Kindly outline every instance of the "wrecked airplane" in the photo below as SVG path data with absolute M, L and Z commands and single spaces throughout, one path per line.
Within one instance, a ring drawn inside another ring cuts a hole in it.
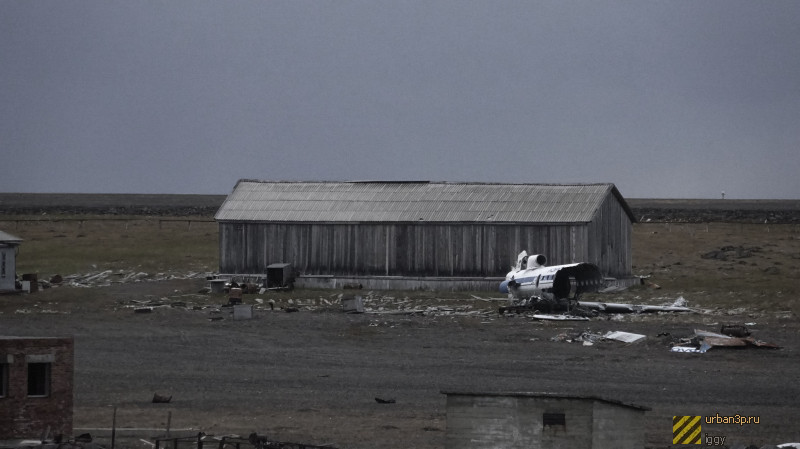
M 516 264 L 500 285 L 500 292 L 510 294 L 512 301 L 512 306 L 504 309 L 511 309 L 521 307 L 531 307 L 535 304 L 537 309 L 549 312 L 567 310 L 571 299 L 577 300 L 580 294 L 586 292 L 596 292 L 603 284 L 604 280 L 603 276 L 596 265 L 589 263 L 579 263 L 551 266 L 546 266 L 547 259 L 543 254 L 529 255 L 523 250 L 518 256 Z

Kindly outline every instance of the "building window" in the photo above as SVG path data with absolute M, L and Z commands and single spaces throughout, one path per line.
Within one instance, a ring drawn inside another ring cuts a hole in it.
M 565 413 L 543 413 L 543 427 L 552 426 L 565 426 L 566 422 L 565 421 Z
M 28 363 L 28 397 L 45 397 L 50 395 L 50 381 L 51 363 Z
M 9 364 L 0 362 L 0 398 L 6 397 L 8 394 L 8 382 Z

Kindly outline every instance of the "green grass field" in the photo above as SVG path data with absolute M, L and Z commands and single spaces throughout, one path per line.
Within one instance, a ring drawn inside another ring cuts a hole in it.
M 747 307 L 759 309 L 784 310 L 795 308 L 799 305 L 800 283 L 797 278 L 800 274 L 800 226 L 729 223 L 662 224 L 635 224 L 633 236 L 633 274 L 651 276 L 648 280 L 660 286 L 662 291 L 674 295 L 682 294 L 695 303 L 700 302 L 708 306 L 731 307 Z M 703 258 L 714 251 L 722 251 L 724 258 Z
M 109 219 L 102 216 L 83 216 L 79 217 L 62 217 L 29 221 L 0 221 L 0 229 L 24 239 L 17 257 L 17 273 L 38 273 L 42 280 L 56 274 L 65 275 L 91 272 L 101 270 L 134 270 L 148 273 L 169 272 L 216 271 L 218 267 L 218 231 L 216 222 L 204 217 L 191 219 L 173 220 L 137 217 L 132 219 L 122 218 Z
M 800 305 L 800 225 L 775 225 L 728 223 L 691 224 L 636 223 L 633 234 L 633 274 L 648 276 L 647 282 L 659 286 L 639 287 L 618 294 L 614 300 L 656 302 L 662 297 L 685 296 L 691 303 L 717 307 L 752 307 L 768 310 L 793 310 Z M 0 229 L 23 238 L 17 259 L 17 273 L 38 273 L 40 280 L 55 275 L 83 274 L 106 270 L 146 272 L 151 276 L 160 273 L 215 272 L 218 268 L 218 226 L 208 217 L 177 219 L 166 218 L 89 216 L 52 216 L 48 218 L 17 216 L 0 221 Z M 726 249 L 724 260 L 703 258 L 704 253 Z M 422 292 L 413 295 L 463 297 L 468 295 Z

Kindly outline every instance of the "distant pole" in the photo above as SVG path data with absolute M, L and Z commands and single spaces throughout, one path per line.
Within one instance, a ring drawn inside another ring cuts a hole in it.
M 721 194 L 722 199 L 724 200 L 725 198 L 725 191 L 722 191 Z
M 115 449 L 115 444 L 116 422 L 117 408 L 118 407 L 114 406 L 113 413 L 112 421 L 111 438 L 111 449 Z

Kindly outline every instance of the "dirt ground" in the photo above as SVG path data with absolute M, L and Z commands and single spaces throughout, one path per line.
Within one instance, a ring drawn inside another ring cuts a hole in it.
M 758 416 L 759 425 L 703 424 L 703 433 L 727 436 L 726 445 L 800 442 L 800 376 L 797 263 L 800 258 L 800 229 L 795 225 L 778 226 L 637 224 L 634 233 L 634 273 L 647 276 L 647 285 L 585 298 L 589 300 L 661 304 L 683 297 L 698 313 L 676 314 L 605 315 L 585 322 L 546 322 L 525 315 L 499 316 L 500 293 L 486 292 L 438 297 L 434 292 L 361 292 L 369 313 L 342 314 L 337 291 L 313 291 L 245 296 L 245 303 L 254 305 L 253 320 L 233 320 L 224 295 L 200 294 L 204 279 L 179 279 L 125 283 L 93 288 L 58 287 L 27 295 L 0 296 L 0 328 L 5 335 L 42 336 L 74 335 L 76 348 L 75 395 L 75 433 L 89 432 L 107 444 L 114 406 L 117 410 L 118 447 L 150 448 L 144 441 L 163 433 L 168 421 L 173 435 L 264 433 L 277 440 L 334 445 L 341 448 L 443 448 L 446 427 L 445 390 L 558 392 L 601 396 L 652 408 L 646 415 L 647 448 L 671 447 L 671 420 L 674 415 Z M 715 331 L 727 324 L 747 324 L 758 339 L 779 344 L 781 349 L 713 349 L 703 354 L 670 353 L 670 340 L 692 334 L 695 328 Z M 646 340 L 631 344 L 602 340 L 591 346 L 565 341 L 583 332 L 602 333 L 615 330 L 645 334 Z M 154 392 L 174 397 L 169 404 L 152 404 Z M 134 306 L 154 306 L 152 313 L 134 313 Z M 297 306 L 297 313 L 285 313 L 279 307 Z M 393 404 L 379 404 L 374 398 L 395 399 Z M 276 301 L 276 311 L 268 307 L 269 299 Z
M 495 391 L 543 391 L 602 396 L 648 406 L 646 435 L 649 447 L 669 447 L 671 415 L 740 415 L 761 417 L 758 426 L 715 425 L 703 427 L 706 432 L 728 436 L 728 440 L 759 444 L 800 440 L 798 418 L 800 326 L 794 313 L 727 313 L 720 311 L 698 314 L 632 315 L 597 318 L 587 322 L 540 322 L 524 316 L 497 316 L 493 301 L 480 301 L 479 314 L 464 317 L 437 310 L 424 315 L 366 313 L 355 315 L 341 313 L 338 305 L 303 307 L 296 313 L 273 311 L 259 304 L 252 320 L 234 321 L 228 311 L 192 308 L 221 302 L 191 294 L 202 287 L 203 280 L 182 280 L 112 286 L 103 289 L 104 305 L 64 308 L 48 302 L 50 290 L 28 297 L 3 298 L 3 302 L 20 301 L 13 312 L 6 306 L 0 320 L 4 333 L 14 335 L 74 335 L 76 347 L 75 432 L 88 431 L 103 440 L 111 426 L 112 406 L 118 407 L 117 426 L 153 430 L 121 431 L 125 447 L 148 447 L 137 439 L 161 435 L 169 417 L 173 434 L 189 434 L 199 431 L 217 435 L 258 431 L 280 440 L 320 444 L 331 443 L 343 448 L 443 448 L 446 425 L 444 390 Z M 668 336 L 689 336 L 694 328 L 715 330 L 728 323 L 756 322 L 750 326 L 759 339 L 781 344 L 782 349 L 713 349 L 704 354 L 680 354 L 669 352 Z M 608 341 L 589 346 L 557 340 L 560 334 L 574 335 L 587 330 L 597 333 L 620 330 L 648 335 L 643 342 L 630 344 Z M 167 297 L 167 304 L 182 299 L 187 305 L 157 307 L 150 314 L 134 314 L 130 299 Z M 174 396 L 170 404 L 151 404 L 154 393 Z M 395 404 L 378 404 L 374 398 L 395 399 Z M 447 308 L 447 300 L 435 307 Z

